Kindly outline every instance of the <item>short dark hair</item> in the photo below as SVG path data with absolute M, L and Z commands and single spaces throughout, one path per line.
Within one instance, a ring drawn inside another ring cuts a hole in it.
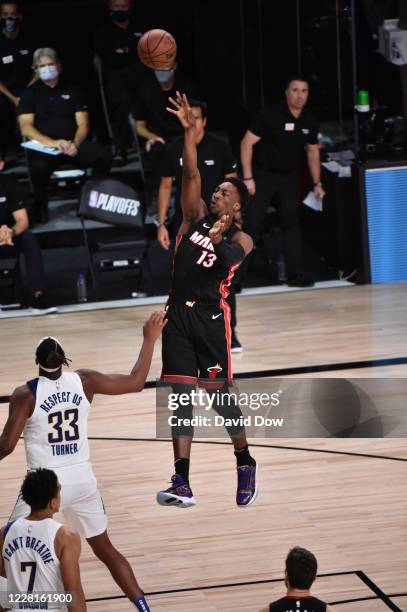
M 241 211 L 244 212 L 249 204 L 250 196 L 249 192 L 245 183 L 241 180 L 235 177 L 227 177 L 224 182 L 229 182 L 235 186 L 239 194 L 239 201 L 241 205 Z
M 19 14 L 20 12 L 21 14 L 21 7 L 19 2 L 17 2 L 10 0 L 11 1 L 4 0 L 0 0 L 0 11 L 3 6 L 4 5 L 11 4 L 16 6 Z
M 58 478 L 54 471 L 43 468 L 39 468 L 35 470 L 27 472 L 21 488 L 21 494 L 24 501 L 35 511 L 42 510 L 46 508 L 51 500 L 57 497 L 58 491 Z
M 291 588 L 305 589 L 309 589 L 314 581 L 317 573 L 317 561 L 315 556 L 311 552 L 304 548 L 298 547 L 294 547 L 288 554 L 286 560 L 286 569 L 289 583 Z
M 36 359 L 40 367 L 55 369 L 64 365 L 69 367 L 69 363 L 71 360 L 67 358 L 63 349 L 59 342 L 54 337 L 45 337 L 36 348 Z
M 196 99 L 191 99 L 189 100 L 189 104 L 190 108 L 197 107 L 201 109 L 202 118 L 205 118 L 207 115 L 207 103 L 204 101 Z
M 306 82 L 309 88 L 309 79 L 303 75 L 299 74 L 294 74 L 287 79 L 285 83 L 285 90 L 287 90 L 292 82 L 295 81 L 297 81 Z

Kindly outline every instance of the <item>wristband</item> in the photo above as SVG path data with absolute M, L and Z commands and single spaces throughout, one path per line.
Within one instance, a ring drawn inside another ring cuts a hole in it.
M 253 177 L 246 177 L 242 179 L 244 181 L 253 180 Z
M 313 185 L 313 187 L 319 186 L 322 187 L 322 184 L 319 180 L 318 182 L 314 182 Z

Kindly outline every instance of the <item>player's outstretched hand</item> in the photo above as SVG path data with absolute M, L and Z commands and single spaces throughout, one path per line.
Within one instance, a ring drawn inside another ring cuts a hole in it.
M 196 127 L 196 121 L 186 95 L 177 91 L 177 99 L 175 100 L 171 97 L 168 98 L 174 108 L 166 107 L 166 110 L 176 116 L 180 122 L 184 129 L 190 129 Z
M 145 323 L 143 327 L 143 335 L 145 340 L 149 340 L 155 342 L 158 338 L 167 322 L 164 311 L 158 311 L 153 313 L 150 317 Z
M 212 242 L 216 244 L 222 240 L 222 233 L 228 228 L 229 216 L 228 214 L 224 214 L 221 218 L 217 220 L 209 231 L 209 236 Z

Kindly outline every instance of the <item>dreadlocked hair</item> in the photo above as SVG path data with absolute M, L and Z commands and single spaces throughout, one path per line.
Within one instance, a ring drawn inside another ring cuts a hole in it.
M 43 339 L 36 349 L 36 358 L 39 365 L 51 369 L 60 367 L 64 365 L 69 367 L 71 359 L 67 358 L 63 349 L 57 340 L 51 337 L 48 337 Z

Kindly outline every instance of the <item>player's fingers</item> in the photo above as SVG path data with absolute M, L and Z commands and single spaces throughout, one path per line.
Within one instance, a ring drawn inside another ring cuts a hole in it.
M 166 107 L 166 110 L 171 113 L 175 115 L 177 115 L 177 113 L 178 111 L 169 107 Z

